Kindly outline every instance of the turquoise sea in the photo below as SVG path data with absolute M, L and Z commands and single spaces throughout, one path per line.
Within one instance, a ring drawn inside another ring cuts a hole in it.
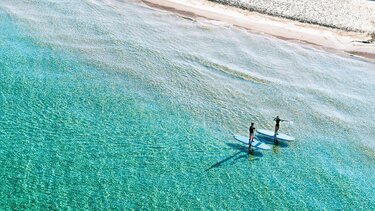
M 111 0 L 0 0 L 0 210 L 202 210 L 375 210 L 375 64 L 324 50 L 255 34 L 223 24 L 204 20 L 195 21 L 179 17 L 171 13 L 151 9 L 138 2 Z M 233 134 L 247 134 L 250 122 L 255 122 L 257 128 L 273 129 L 272 118 L 277 115 L 290 120 L 295 124 L 282 122 L 280 132 L 296 137 L 296 142 L 272 146 L 272 150 L 258 152 L 253 156 L 248 156 L 246 147 L 233 139 Z

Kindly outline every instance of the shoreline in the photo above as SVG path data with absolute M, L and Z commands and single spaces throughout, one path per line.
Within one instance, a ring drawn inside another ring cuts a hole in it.
M 150 7 L 167 11 L 174 13 L 186 18 L 193 19 L 201 18 L 229 23 L 235 27 L 242 28 L 258 34 L 266 34 L 283 40 L 300 43 L 311 46 L 324 48 L 324 50 L 331 51 L 361 58 L 367 61 L 375 62 L 375 42 L 362 43 L 371 40 L 371 36 L 365 33 L 347 31 L 311 24 L 301 22 L 289 19 L 277 17 L 250 11 L 218 3 L 211 2 L 207 0 L 140 0 L 146 5 Z

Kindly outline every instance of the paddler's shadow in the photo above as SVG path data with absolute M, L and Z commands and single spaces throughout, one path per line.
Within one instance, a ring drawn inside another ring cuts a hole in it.
M 239 160 L 248 158 L 249 160 L 254 161 L 259 159 L 259 157 L 263 157 L 263 154 L 257 150 L 253 150 L 253 153 L 250 155 L 248 152 L 248 147 L 242 146 L 244 145 L 230 143 L 226 143 L 226 145 L 234 149 L 238 150 L 236 153 L 222 160 L 217 162 L 211 166 L 207 169 L 204 171 L 208 171 L 214 168 L 220 167 L 221 165 L 222 164 L 232 159 L 232 164 Z

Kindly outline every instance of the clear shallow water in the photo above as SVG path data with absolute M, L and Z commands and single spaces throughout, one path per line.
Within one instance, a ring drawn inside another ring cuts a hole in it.
M 16 1 L 5 1 L 0 2 L 0 90 L 1 94 L 0 131 L 0 208 L 5 209 L 61 209 L 65 208 L 88 209 L 252 209 L 355 209 L 372 210 L 375 206 L 374 190 L 375 178 L 375 127 L 374 123 L 375 64 L 368 63 L 252 34 L 228 27 L 186 20 L 170 14 L 149 9 L 134 3 L 111 1 Z M 231 138 L 234 133 L 246 133 L 248 125 L 253 120 L 258 128 L 273 128 L 272 117 L 276 115 L 293 120 L 294 125 L 282 124 L 281 130 L 296 137 L 297 141 L 291 144 L 274 147 L 272 151 L 258 153 L 249 160 L 245 149 Z

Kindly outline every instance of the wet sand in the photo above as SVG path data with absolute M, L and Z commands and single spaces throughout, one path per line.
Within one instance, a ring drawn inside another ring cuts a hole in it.
M 281 39 L 310 45 L 339 53 L 345 53 L 372 61 L 375 61 L 375 42 L 371 41 L 371 37 L 368 33 L 348 31 L 321 26 L 273 16 L 263 14 L 216 3 L 205 0 L 142 0 L 142 2 L 151 7 L 173 12 L 187 18 L 194 19 L 204 18 L 211 20 L 219 21 L 257 33 L 270 35 Z

